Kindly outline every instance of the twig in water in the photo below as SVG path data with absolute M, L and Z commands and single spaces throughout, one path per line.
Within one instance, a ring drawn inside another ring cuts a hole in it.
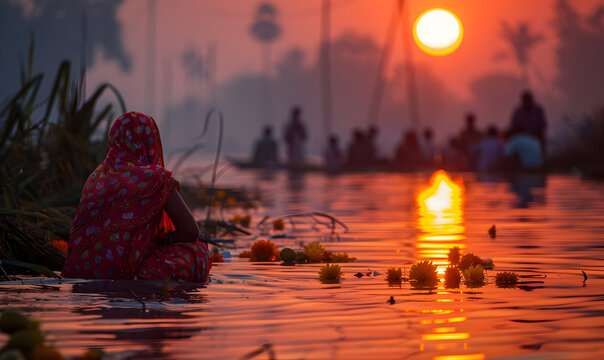
M 269 360 L 276 360 L 276 356 L 273 347 L 274 346 L 270 343 L 266 343 L 261 346 L 257 349 L 252 351 L 245 355 L 240 359 L 244 360 L 248 360 L 256 357 L 257 356 L 266 352 L 268 354 Z
M 144 301 L 138 296 L 136 294 L 132 289 L 129 289 L 129 291 L 135 300 L 139 302 L 142 306 L 142 311 L 146 311 L 146 305 Z
M 7 272 L 5 270 L 2 265 L 2 260 L 0 260 L 0 269 L 2 274 L 1 274 L 5 280 L 10 281 L 10 277 L 9 277 Z

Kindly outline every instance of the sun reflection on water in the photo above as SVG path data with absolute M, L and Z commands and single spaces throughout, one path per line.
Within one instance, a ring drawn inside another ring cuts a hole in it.
M 438 297 L 433 301 L 434 308 L 422 310 L 429 318 L 421 320 L 421 324 L 429 327 L 429 331 L 420 336 L 420 351 L 431 349 L 441 351 L 450 351 L 458 354 L 436 357 L 441 360 L 468 359 L 484 359 L 484 354 L 465 353 L 469 350 L 470 333 L 462 329 L 466 319 L 463 308 L 463 296 L 457 292 L 449 293 L 443 289 L 443 280 L 445 269 L 449 266 L 448 257 L 449 249 L 453 247 L 465 248 L 465 232 L 463 206 L 464 196 L 464 188 L 462 183 L 454 182 L 445 171 L 439 170 L 432 175 L 429 186 L 417 195 L 417 227 L 419 232 L 416 243 L 417 255 L 417 260 L 430 260 L 436 265 L 441 283 L 437 292 Z
M 418 228 L 420 232 L 416 246 L 418 254 L 418 259 L 429 259 L 437 266 L 438 273 L 442 275 L 448 265 L 447 256 L 450 248 L 455 247 L 464 248 L 465 232 L 463 220 L 463 185 L 451 180 L 445 171 L 439 170 L 432 175 L 429 187 L 417 195 L 418 215 Z

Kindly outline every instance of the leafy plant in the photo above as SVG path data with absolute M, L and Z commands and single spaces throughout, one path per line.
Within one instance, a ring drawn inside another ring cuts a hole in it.
M 89 96 L 85 96 L 83 84 L 71 78 L 71 62 L 63 61 L 59 66 L 47 94 L 42 94 L 46 74 L 33 72 L 33 40 L 27 64 L 22 67 L 22 85 L 0 108 L 0 197 L 0 258 L 20 260 L 45 265 L 53 269 L 63 268 L 64 255 L 60 249 L 51 246 L 50 239 L 68 239 L 71 217 L 79 199 L 81 187 L 104 153 L 107 140 L 107 133 L 116 108 L 115 103 L 100 104 L 105 93 L 112 92 L 118 105 L 118 111 L 125 112 L 126 107 L 120 94 L 112 85 L 105 83 L 92 90 Z

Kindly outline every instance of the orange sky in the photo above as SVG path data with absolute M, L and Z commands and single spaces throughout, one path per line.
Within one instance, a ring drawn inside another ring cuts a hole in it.
M 452 55 L 444 57 L 431 57 L 422 53 L 416 48 L 416 60 L 430 65 L 435 73 L 444 80 L 446 85 L 462 97 L 467 96 L 467 86 L 471 80 L 486 72 L 503 69 L 517 71 L 511 56 L 506 60 L 494 61 L 495 55 L 507 50 L 500 36 L 500 24 L 503 19 L 510 22 L 529 21 L 547 36 L 547 41 L 536 49 L 534 57 L 545 77 L 546 84 L 539 84 L 535 87 L 546 88 L 553 75 L 553 49 L 556 43 L 549 26 L 553 18 L 552 8 L 557 0 L 410 0 L 410 13 L 413 18 L 429 7 L 437 6 L 452 9 L 461 19 L 465 28 L 465 38 L 459 50 Z M 203 49 L 214 42 L 218 48 L 218 80 L 223 81 L 241 72 L 259 70 L 261 65 L 259 45 L 248 35 L 248 28 L 259 1 L 251 0 L 158 0 L 158 9 L 157 102 L 162 103 L 161 89 L 162 70 L 167 62 L 173 63 L 175 84 L 172 99 L 178 99 L 184 92 L 184 80 L 180 65 L 180 58 L 184 50 L 191 47 Z M 141 88 L 144 83 L 146 31 L 146 12 L 147 2 L 142 0 L 126 0 L 119 13 L 126 46 L 132 57 L 134 65 L 132 73 L 122 75 L 115 64 L 102 62 L 93 69 L 91 76 L 93 81 L 109 80 L 125 90 L 129 104 L 138 109 L 144 104 Z M 307 61 L 314 61 L 319 34 L 319 18 L 320 0 L 273 0 L 278 9 L 283 31 L 281 38 L 274 46 L 274 59 L 293 47 L 300 47 L 307 52 Z M 351 30 L 371 35 L 382 44 L 394 0 L 333 0 L 333 37 Z M 582 11 L 586 11 L 601 3 L 601 0 L 573 0 L 573 4 Z M 403 58 L 400 45 L 394 54 L 397 59 Z

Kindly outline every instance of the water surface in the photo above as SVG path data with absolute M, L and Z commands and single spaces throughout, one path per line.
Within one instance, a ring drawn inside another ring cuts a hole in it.
M 345 251 L 359 260 L 343 266 L 344 278 L 340 285 L 322 285 L 316 276 L 320 265 L 281 266 L 277 264 L 256 264 L 235 257 L 212 268 L 212 283 L 204 288 L 164 300 L 145 300 L 145 311 L 128 288 L 111 291 L 68 281 L 51 289 L 34 285 L 38 279 L 26 280 L 23 285 L 0 285 L 0 306 L 17 307 L 40 319 L 52 342 L 68 355 L 77 355 L 90 346 L 102 348 L 118 357 L 217 359 L 253 358 L 258 359 L 385 359 L 604 359 L 604 184 L 566 176 L 526 176 L 513 179 L 480 179 L 470 174 L 452 174 L 452 178 L 461 185 L 459 193 L 441 195 L 429 204 L 418 200 L 419 194 L 428 187 L 430 174 L 364 174 L 329 177 L 318 175 L 295 176 L 282 173 L 271 176 L 230 172 L 221 182 L 261 189 L 266 206 L 253 213 L 256 221 L 263 216 L 317 210 L 333 213 L 349 225 L 351 232 L 337 236 L 311 231 L 295 232 L 296 238 L 274 240 L 282 246 L 296 246 L 300 243 L 320 239 L 330 251 Z M 448 249 L 453 246 L 494 260 L 497 269 L 488 272 L 490 283 L 481 288 L 414 290 L 407 283 L 391 288 L 383 278 L 388 267 L 408 266 L 419 259 L 430 259 L 444 271 Z M 495 271 L 515 271 L 522 275 L 520 286 L 512 289 L 496 288 L 494 280 Z M 496 223 L 498 236 L 491 240 L 486 231 Z M 352 274 L 374 270 L 379 274 L 357 278 Z M 237 242 L 241 249 L 249 247 L 250 240 Z M 582 269 L 589 275 L 583 283 Z M 397 303 L 386 303 L 392 295 Z

